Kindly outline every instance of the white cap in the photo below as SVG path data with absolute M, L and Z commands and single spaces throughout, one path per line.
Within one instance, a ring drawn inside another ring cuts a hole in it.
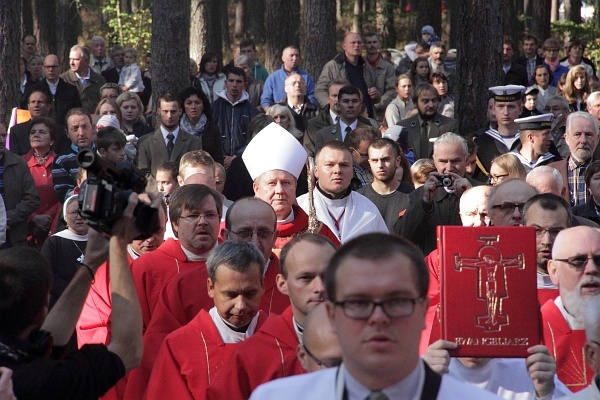
M 494 95 L 495 101 L 502 102 L 510 102 L 520 100 L 525 92 L 526 87 L 519 85 L 507 85 L 503 86 L 498 86 L 490 87 L 489 89 Z
M 112 115 L 104 115 L 96 122 L 96 127 L 98 130 L 105 127 L 113 127 L 117 129 L 121 130 L 121 128 L 118 120 L 116 116 Z
M 304 148 L 294 136 L 282 127 L 273 122 L 258 133 L 250 142 L 241 156 L 251 177 L 254 180 L 264 173 L 273 170 L 282 170 L 287 172 L 298 178 L 305 164 L 308 155 Z
M 555 114 L 549 113 L 544 114 L 535 115 L 523 118 L 515 119 L 514 122 L 519 124 L 521 130 L 546 130 L 551 129 L 551 121 Z

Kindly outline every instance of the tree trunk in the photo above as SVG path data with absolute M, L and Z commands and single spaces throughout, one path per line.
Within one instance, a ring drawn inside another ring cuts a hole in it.
M 469 54 L 469 57 L 458 57 L 457 70 L 458 83 L 455 87 L 462 88 L 457 93 L 457 105 L 456 114 L 461 116 L 459 131 L 465 135 L 469 135 L 486 124 L 488 95 L 487 88 L 502 83 L 501 57 L 502 39 L 500 34 L 502 25 L 502 2 L 483 0 L 459 1 L 459 26 L 462 28 L 458 30 L 458 54 Z M 481 43 L 487 43 L 483 47 Z
M 341 23 L 343 22 L 342 9 L 342 0 L 336 0 L 336 19 L 337 23 Z
M 459 14 L 458 10 L 459 6 L 459 0 L 447 0 L 447 13 L 449 13 L 450 29 L 448 48 L 455 48 L 457 47 L 459 27 Z
M 594 12 L 592 21 L 597 30 L 599 26 L 600 28 L 600 0 L 594 0 Z
M 243 38 L 245 31 L 245 25 L 246 17 L 245 19 L 246 5 L 246 0 L 237 0 L 235 8 L 235 15 L 234 34 L 236 38 Z
M 571 21 L 577 24 L 582 23 L 581 12 L 581 0 L 564 0 L 565 18 L 566 21 Z
M 503 34 L 512 38 L 514 45 L 515 54 L 519 54 L 519 44 L 523 34 L 524 28 L 524 24 L 516 16 L 524 14 L 524 9 L 523 0 L 503 0 L 503 21 L 502 30 Z
M 38 53 L 43 55 L 54 54 L 57 48 L 57 42 L 54 29 L 56 2 L 53 0 L 32 0 L 33 33 L 38 39 Z
M 190 57 L 198 62 L 203 54 L 208 51 L 215 52 L 222 58 L 222 43 L 220 7 L 217 0 L 191 0 L 190 25 Z
M 354 0 L 354 6 L 353 19 L 352 32 L 360 33 L 362 30 L 362 0 Z
M 293 13 L 294 7 L 299 8 L 298 0 L 266 0 L 266 7 L 267 12 L 266 19 L 266 40 L 264 52 L 265 58 L 265 67 L 270 73 L 281 67 L 281 58 L 282 50 L 287 46 L 292 44 L 297 45 L 297 37 L 298 27 L 293 18 L 289 18 Z
M 30 0 L 21 0 L 21 13 L 20 20 L 21 18 L 21 23 L 18 28 L 19 29 L 17 32 L 19 36 L 19 39 L 22 39 L 25 35 L 32 34 L 33 30 L 32 5 Z M 19 47 L 19 54 L 21 53 L 21 49 Z
M 395 47 L 395 43 L 396 39 L 394 21 L 394 4 L 389 0 L 378 0 L 376 3 L 376 28 L 381 42 L 382 48 L 391 47 Z
M 68 57 L 70 48 L 74 45 L 77 44 L 78 38 L 82 31 L 82 26 L 81 17 L 76 7 L 76 3 L 71 0 L 57 0 L 56 15 L 56 22 L 55 27 L 56 33 L 57 47 L 56 54 L 62 62 L 64 67 L 68 65 Z
M 189 47 L 190 5 L 189 0 L 171 0 L 167 1 L 154 1 L 152 7 L 152 37 L 151 41 L 153 78 L 152 83 L 152 91 L 155 107 L 160 96 L 168 91 L 176 93 L 190 86 L 189 71 Z
M 0 76 L 3 76 L 0 80 L 0 121 L 6 125 L 10 117 L 12 108 L 18 106 L 21 94 L 19 88 L 19 57 L 14 56 L 20 53 L 20 32 L 21 0 L 8 0 L 0 2 Z
M 302 41 L 303 67 L 316 81 L 318 78 L 322 69 L 326 62 L 333 58 L 336 52 L 336 27 L 335 22 L 336 9 L 334 1 L 310 0 L 305 0 L 305 6 L 302 13 L 301 23 L 302 29 Z
M 140 6 L 138 2 L 138 0 L 130 0 L 131 10 L 132 13 L 136 13 L 140 10 Z
M 550 23 L 551 17 L 551 4 L 546 0 L 530 0 L 531 4 L 531 15 L 535 17 L 531 19 L 530 32 L 540 40 L 540 44 L 551 35 L 551 27 Z
M 419 38 L 420 36 L 421 30 L 423 26 L 428 25 L 432 26 L 436 34 L 441 37 L 441 0 L 421 0 L 416 3 L 418 10 L 417 24 L 418 34 Z
M 398 11 L 398 6 L 389 0 L 387 0 L 386 19 L 388 36 L 386 42 L 385 40 L 385 45 L 388 47 L 396 48 L 397 32 L 395 24 L 394 17 Z
M 559 20 L 559 1 L 557 0 L 551 0 L 551 20 L 550 18 L 551 23 Z M 546 39 L 541 39 L 544 40 Z
M 265 31 L 266 4 L 265 0 L 251 0 L 248 7 L 246 11 L 247 20 L 246 25 L 247 29 L 246 36 L 251 37 L 255 40 L 256 43 L 265 43 Z M 287 14 L 280 23 L 286 23 L 291 24 L 297 28 L 298 24 L 298 19 L 293 17 L 292 14 Z M 299 9 L 299 5 L 298 0 L 294 0 L 290 2 Z M 292 12 L 298 12 L 297 10 Z

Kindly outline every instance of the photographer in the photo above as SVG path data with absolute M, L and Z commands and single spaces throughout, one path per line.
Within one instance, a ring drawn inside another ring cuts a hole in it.
M 436 247 L 436 226 L 441 225 L 462 225 L 459 213 L 459 200 L 462 193 L 473 186 L 481 185 L 483 183 L 465 177 L 468 149 L 465 139 L 453 133 L 444 133 L 433 144 L 433 159 L 437 172 L 431 172 L 425 184 L 414 191 L 409 196 L 409 205 L 404 216 L 394 225 L 394 232 L 403 236 L 417 244 L 426 255 Z
M 0 365 L 13 369 L 14 392 L 20 400 L 29 399 L 96 399 L 102 395 L 130 370 L 139 364 L 142 353 L 142 321 L 140 308 L 127 259 L 127 245 L 138 234 L 132 211 L 138 202 L 137 194 L 131 194 L 122 217 L 113 224 L 111 237 L 108 241 L 99 233 L 90 228 L 88 244 L 85 253 L 85 264 L 81 264 L 70 283 L 48 315 L 48 302 L 52 279 L 48 263 L 40 253 L 32 249 L 10 249 L 0 253 Z M 111 345 L 86 345 L 60 359 L 56 358 L 71 336 L 97 269 L 107 258 L 109 254 L 113 305 L 112 319 L 113 325 Z M 158 197 L 153 200 L 153 207 L 157 207 L 162 198 Z

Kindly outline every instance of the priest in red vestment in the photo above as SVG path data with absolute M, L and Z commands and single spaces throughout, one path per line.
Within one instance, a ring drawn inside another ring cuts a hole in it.
M 549 301 L 541 308 L 545 344 L 549 349 L 556 360 L 558 377 L 571 391 L 576 392 L 586 388 L 592 381 L 595 372 L 585 363 L 584 350 L 586 339 L 583 318 L 586 301 L 594 296 L 600 295 L 600 232 L 596 229 L 585 226 L 578 226 L 561 231 L 556 238 L 552 252 L 552 258 L 548 263 L 548 271 L 553 283 L 559 287 L 560 296 L 553 301 Z
M 190 323 L 169 334 L 164 340 L 151 373 L 145 396 L 145 400 L 164 399 L 166 393 L 172 398 L 179 400 L 205 398 L 205 389 L 221 368 L 225 360 L 237 344 L 251 337 L 266 319 L 266 314 L 258 312 L 263 291 L 263 273 L 265 266 L 265 260 L 259 249 L 251 243 L 243 241 L 226 241 L 213 251 L 207 261 L 208 278 L 207 282 L 208 294 L 215 304 L 209 311 L 201 310 Z
M 144 353 L 141 365 L 130 374 L 126 392 L 126 399 L 141 399 L 143 395 L 160 347 L 168 334 L 190 322 L 202 309 L 208 312 L 214 305 L 206 290 L 198 290 L 206 285 L 208 273 L 205 267 L 180 274 L 172 279 L 161 292 L 151 321 L 144 335 Z M 258 246 L 267 262 L 265 266 L 264 279 L 264 293 L 261 297 L 260 308 L 265 313 L 282 313 L 290 303 L 289 297 L 281 293 L 277 288 L 276 278 L 279 273 L 279 259 L 270 251 L 276 236 L 276 217 L 272 208 L 260 199 L 252 198 L 238 200 L 229 208 L 226 219 L 226 227 L 222 232 L 222 236 L 225 241 L 249 241 Z
M 216 246 L 219 229 L 219 223 L 221 218 L 222 202 L 220 194 L 204 185 L 187 185 L 174 190 L 169 205 L 169 217 L 175 234 L 179 240 L 169 239 L 162 244 L 156 251 L 145 255 L 134 261 L 132 265 L 132 271 L 142 310 L 144 324 L 144 328 L 147 328 L 162 288 L 174 275 L 193 269 L 205 269 L 205 263 L 210 251 Z
M 251 393 L 258 385 L 279 378 L 299 374 L 304 372 L 296 355 L 296 349 L 301 340 L 305 319 L 309 311 L 325 300 L 325 290 L 322 279 L 328 262 L 335 252 L 335 246 L 325 237 L 315 234 L 304 234 L 293 238 L 281 251 L 281 273 L 277 279 L 278 289 L 290 297 L 291 305 L 282 315 L 271 314 L 261 329 L 249 339 L 235 348 L 207 389 L 206 399 L 219 399 L 239 400 L 248 399 Z
M 297 180 L 306 162 L 307 154 L 302 145 L 288 132 L 277 124 L 272 123 L 256 135 L 247 147 L 242 156 L 244 162 L 254 183 L 253 187 L 256 197 L 270 204 L 276 212 L 278 236 L 272 251 L 278 255 L 284 245 L 297 235 L 308 232 L 309 222 L 309 217 L 304 210 L 295 204 Z M 341 245 L 338 238 L 326 225 L 319 221 L 315 221 L 316 232 L 330 239 L 337 246 Z

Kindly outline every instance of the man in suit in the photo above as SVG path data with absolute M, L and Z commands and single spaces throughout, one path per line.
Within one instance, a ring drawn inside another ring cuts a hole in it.
M 521 85 L 525 87 L 529 86 L 529 82 L 526 69 L 521 65 L 517 63 L 513 60 L 514 52 L 514 45 L 512 41 L 509 37 L 505 37 L 503 41 L 502 66 L 504 74 L 504 85 Z
M 161 124 L 157 130 L 151 135 L 147 135 L 147 138 L 139 143 L 138 154 L 138 167 L 145 172 L 148 179 L 147 191 L 156 192 L 156 173 L 158 168 L 166 162 L 170 161 L 179 163 L 182 156 L 189 151 L 202 149 L 202 143 L 201 139 L 182 130 L 179 125 L 182 110 L 179 98 L 174 93 L 165 93 L 158 101 L 159 107 L 158 111 Z
M 10 130 L 10 151 L 20 156 L 24 155 L 31 149 L 29 137 L 32 125 L 31 119 L 25 122 L 14 125 Z M 28 98 L 28 109 L 32 119 L 36 117 L 47 117 L 50 109 L 49 94 L 41 90 L 36 90 L 31 92 Z
M 331 140 L 338 140 L 348 144 L 349 142 L 349 133 L 357 127 L 366 124 L 358 120 L 362 104 L 362 99 L 360 90 L 353 86 L 346 86 L 339 89 L 338 96 L 339 118 L 334 124 L 323 128 L 318 131 L 315 136 L 315 149 L 317 153 L 323 146 L 327 142 Z
M 94 72 L 89 66 L 90 55 L 88 47 L 76 45 L 71 48 L 69 56 L 70 68 L 68 72 L 63 73 L 60 77 L 70 84 L 76 87 L 80 96 L 83 109 L 89 114 L 93 114 L 97 105 L 100 100 L 100 88 L 106 81 L 102 76 Z
M 105 39 L 101 36 L 95 36 L 91 38 L 91 48 L 92 54 L 90 58 L 90 66 L 96 73 L 100 74 L 105 71 L 115 66 L 112 61 L 106 54 L 106 44 Z
M 112 62 L 113 67 L 109 68 L 105 70 L 101 73 L 107 82 L 114 83 L 118 83 L 121 70 L 125 64 L 124 59 L 124 46 L 116 45 L 112 47 L 110 55 Z
M 430 141 L 448 132 L 458 133 L 458 121 L 454 119 L 444 116 L 437 112 L 439 101 L 439 96 L 437 91 L 431 84 L 421 84 L 414 90 L 412 101 L 417 107 L 418 113 L 414 116 L 401 121 L 399 125 L 405 128 L 408 133 L 408 147 L 413 149 L 415 155 L 415 159 L 428 158 L 432 153 L 434 144 Z
M 536 36 L 529 34 L 523 35 L 522 43 L 522 47 L 524 55 L 516 59 L 516 63 L 521 65 L 521 66 L 525 67 L 527 73 L 528 81 L 529 86 L 533 85 L 533 74 L 536 66 L 544 64 L 544 59 L 537 54 L 538 44 L 538 40 Z

